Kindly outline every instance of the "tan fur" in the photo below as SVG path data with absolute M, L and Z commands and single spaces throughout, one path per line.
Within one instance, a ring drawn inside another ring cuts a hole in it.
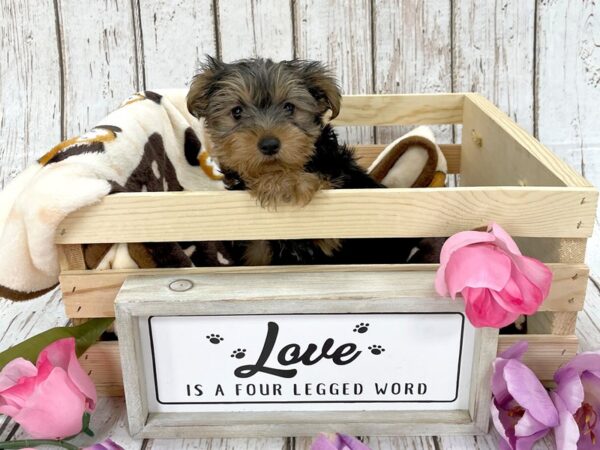
M 272 258 L 272 250 L 270 245 L 268 241 L 264 241 L 252 241 L 248 243 L 244 256 L 244 261 L 245 265 L 254 266 L 259 266 L 270 265 Z

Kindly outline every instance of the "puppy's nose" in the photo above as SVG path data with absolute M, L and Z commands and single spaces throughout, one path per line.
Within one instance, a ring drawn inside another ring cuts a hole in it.
M 258 144 L 259 151 L 265 155 L 274 155 L 279 151 L 280 147 L 280 142 L 278 138 L 272 137 L 265 137 L 260 140 Z

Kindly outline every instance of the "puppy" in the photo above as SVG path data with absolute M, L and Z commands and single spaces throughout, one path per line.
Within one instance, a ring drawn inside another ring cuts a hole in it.
M 274 62 L 269 59 L 247 59 L 228 64 L 209 57 L 199 73 L 193 79 L 187 99 L 188 110 L 196 117 L 205 119 L 206 128 L 212 142 L 211 155 L 218 163 L 224 175 L 224 181 L 228 189 L 235 190 L 244 189 L 249 191 L 263 207 L 274 209 L 283 204 L 305 206 L 318 190 L 330 188 L 382 188 L 356 162 L 352 150 L 338 143 L 336 134 L 330 126 L 325 124 L 325 115 L 335 118 L 340 111 L 341 93 L 334 77 L 326 67 L 319 62 L 298 60 Z M 247 265 L 347 262 L 351 251 L 335 239 L 245 242 L 234 245 L 241 253 L 241 257 Z M 351 240 L 364 246 L 366 240 Z

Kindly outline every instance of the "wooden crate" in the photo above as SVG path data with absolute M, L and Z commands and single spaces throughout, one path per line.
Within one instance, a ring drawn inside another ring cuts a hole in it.
M 434 278 L 437 265 L 239 267 L 85 271 L 81 243 L 148 242 L 202 240 L 444 236 L 497 222 L 516 238 L 523 252 L 548 263 L 555 275 L 550 295 L 537 313 L 528 319 L 528 335 L 500 336 L 499 352 L 523 338 L 531 344 L 525 360 L 543 380 L 550 381 L 555 369 L 576 353 L 578 343 L 574 334 L 577 312 L 582 309 L 586 291 L 588 269 L 584 263 L 586 243 L 593 229 L 598 193 L 589 183 L 479 94 L 434 94 L 430 95 L 381 95 L 345 96 L 337 125 L 373 125 L 462 124 L 462 144 L 442 146 L 451 174 L 460 174 L 460 186 L 449 188 L 323 191 L 305 209 L 282 208 L 276 212 L 263 209 L 245 192 L 129 193 L 106 197 L 100 204 L 82 209 L 71 215 L 60 225 L 56 238 L 61 257 L 60 281 L 68 316 L 74 319 L 114 316 L 114 297 L 127 276 L 165 274 L 180 278 L 191 273 L 383 270 L 396 272 L 398 280 L 396 296 L 435 297 Z M 99 342 L 81 358 L 103 395 L 122 395 L 122 384 L 117 342 Z M 382 149 L 382 144 L 357 146 L 362 163 L 367 166 Z

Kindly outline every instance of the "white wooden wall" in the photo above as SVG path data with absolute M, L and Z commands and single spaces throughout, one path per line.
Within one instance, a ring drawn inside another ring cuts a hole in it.
M 259 55 L 280 59 L 296 57 L 325 60 L 334 67 L 346 93 L 477 91 L 483 93 L 593 182 L 600 186 L 600 39 L 600 4 L 590 0 L 168 0 L 0 0 L 0 188 L 25 166 L 61 139 L 84 131 L 136 90 L 151 88 L 185 86 L 206 52 L 228 60 Z M 402 130 L 386 127 L 344 130 L 342 135 L 351 142 L 388 142 Z M 460 138 L 460 129 L 447 126 L 435 128 L 440 140 L 450 142 Z M 588 255 L 595 275 L 600 278 L 600 251 Z M 595 238 L 594 246 L 600 249 L 600 238 Z

